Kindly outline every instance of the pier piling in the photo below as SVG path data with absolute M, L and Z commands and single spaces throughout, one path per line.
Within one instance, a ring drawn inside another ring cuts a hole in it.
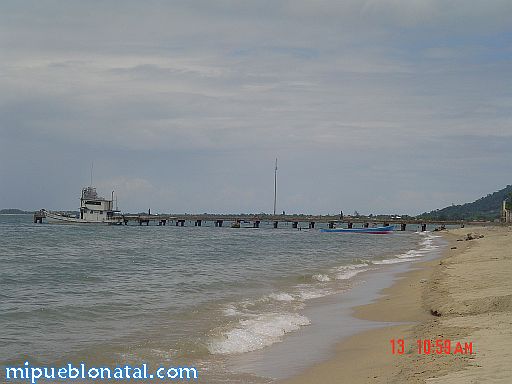
M 42 210 L 35 212 L 33 218 L 33 222 L 36 223 L 42 224 L 43 223 L 43 219 L 45 216 L 45 212 Z

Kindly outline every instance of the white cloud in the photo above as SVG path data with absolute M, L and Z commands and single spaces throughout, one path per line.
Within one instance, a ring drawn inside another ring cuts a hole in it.
M 88 159 L 101 154 L 105 162 L 118 164 L 120 157 L 142 156 L 141 165 L 157 169 L 150 175 L 124 173 L 127 180 L 146 180 L 153 188 L 137 192 L 127 181 L 120 190 L 133 190 L 130 196 L 149 194 L 168 207 L 176 196 L 192 196 L 206 211 L 209 201 L 191 193 L 197 186 L 180 173 L 180 189 L 168 193 L 168 184 L 160 183 L 156 174 L 166 172 L 166 162 L 151 163 L 150 158 L 178 152 L 185 163 L 202 152 L 221 157 L 219 162 L 237 169 L 245 158 L 253 159 L 254 164 L 245 164 L 244 174 L 259 174 L 262 157 L 288 156 L 294 166 L 306 167 L 319 178 L 318 183 L 331 183 L 332 172 L 338 172 L 331 187 L 342 194 L 321 192 L 322 199 L 314 198 L 317 185 L 290 180 L 288 195 L 309 210 L 327 210 L 341 199 L 353 206 L 372 196 L 345 192 L 343 179 L 365 185 L 375 176 L 371 168 L 360 167 L 354 159 L 365 159 L 364 164 L 382 164 L 381 174 L 393 174 L 394 168 L 381 159 L 392 157 L 402 164 L 409 184 L 421 184 L 421 176 L 412 165 L 419 161 L 418 151 L 454 135 L 475 149 L 468 136 L 485 135 L 505 136 L 510 129 L 511 52 L 508 40 L 512 7 L 509 1 L 463 2 L 386 0 L 380 1 L 245 1 L 221 1 L 133 2 L 92 4 L 85 2 L 33 2 L 31 7 L 13 2 L 0 4 L 0 89 L 0 137 L 3 142 L 24 146 L 35 143 L 43 147 L 74 147 L 73 155 Z M 265 207 L 263 187 L 254 186 L 249 195 L 234 187 L 247 203 L 236 200 L 224 189 L 226 203 L 220 197 L 210 201 L 212 209 L 229 210 L 231 206 Z M 0 205 L 10 205 L 18 175 L 29 171 L 22 167 L 2 170 L 2 177 L 12 181 L 13 189 L 5 192 Z M 439 161 L 450 159 L 450 148 L 444 154 L 433 148 L 435 159 L 420 159 L 429 172 L 446 172 L 436 167 Z M 389 198 L 397 186 L 384 178 L 382 182 Z M 339 159 L 349 163 L 340 170 L 330 168 L 330 161 Z M 38 159 L 52 173 L 51 158 L 43 153 Z M 425 204 L 435 207 L 437 195 L 425 193 Z M 465 189 L 463 185 L 445 185 L 439 193 Z M 236 184 L 238 173 L 226 176 L 225 184 Z M 0 154 L 2 162 L 11 154 L 12 145 Z M 211 168 L 205 167 L 197 176 L 207 178 Z M 70 166 L 67 173 L 77 172 Z

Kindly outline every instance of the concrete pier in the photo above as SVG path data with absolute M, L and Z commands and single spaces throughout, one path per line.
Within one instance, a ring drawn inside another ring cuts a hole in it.
M 314 229 L 318 227 L 325 228 L 341 228 L 345 227 L 350 228 L 360 227 L 367 228 L 371 225 L 373 226 L 388 225 L 395 225 L 398 230 L 405 231 L 408 225 L 417 225 L 419 230 L 426 231 L 427 225 L 440 227 L 443 225 L 457 225 L 463 227 L 466 225 L 482 225 L 482 222 L 444 221 L 429 221 L 411 218 L 403 219 L 375 218 L 361 217 L 363 218 L 345 217 L 341 220 L 338 216 L 288 215 L 267 215 L 263 214 L 241 215 L 211 215 L 207 214 L 189 215 L 179 215 L 151 214 L 118 214 L 114 216 L 118 223 L 128 225 L 132 223 L 141 225 L 154 223 L 153 225 L 164 226 L 172 222 L 178 227 L 185 227 L 185 222 L 189 222 L 191 226 L 198 227 L 204 226 L 223 227 L 225 222 L 231 224 L 237 222 L 252 223 L 251 227 L 255 228 L 259 228 L 263 227 L 262 223 L 265 223 L 273 228 L 287 227 L 291 222 L 291 228 L 296 229 L 303 227 Z M 45 222 L 45 211 L 39 211 L 34 213 L 33 222 L 38 224 Z

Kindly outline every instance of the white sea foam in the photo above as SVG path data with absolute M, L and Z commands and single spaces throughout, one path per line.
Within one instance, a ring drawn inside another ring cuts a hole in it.
M 298 297 L 302 300 L 308 300 L 323 297 L 330 295 L 334 293 L 332 290 L 325 288 L 315 288 L 314 286 L 305 284 L 301 284 L 296 287 L 298 292 Z
M 336 271 L 336 275 L 335 276 L 336 280 L 346 280 L 351 278 L 362 272 L 364 272 L 368 270 L 367 268 L 363 268 L 368 266 L 368 264 L 356 264 L 354 265 L 349 265 L 337 267 L 335 270 Z
M 208 346 L 209 351 L 214 354 L 229 354 L 242 353 L 261 349 L 282 340 L 283 336 L 287 333 L 298 330 L 302 326 L 309 325 L 310 321 L 307 317 L 294 313 L 268 313 L 252 319 L 245 320 L 241 320 L 235 328 L 224 333 L 221 338 L 211 341 Z
M 273 293 L 269 295 L 270 298 L 277 301 L 291 302 L 292 301 L 295 299 L 292 295 L 289 294 L 284 292 L 279 292 L 281 293 Z
M 406 262 L 412 260 L 410 259 L 399 258 L 395 258 L 393 259 L 387 259 L 378 261 L 374 261 L 373 264 L 380 265 L 392 264 Z
M 269 297 L 267 296 L 263 296 L 265 297 L 261 297 L 258 299 L 248 299 L 241 301 L 237 303 L 237 307 L 241 308 L 244 310 L 249 310 L 255 306 L 259 303 L 261 303 L 269 301 Z
M 313 279 L 320 282 L 328 282 L 332 280 L 325 274 L 316 274 L 312 276 L 312 280 Z
M 347 270 L 343 272 L 341 272 L 336 274 L 336 280 L 346 280 L 351 278 L 362 272 L 366 271 L 364 270 Z
M 425 233 L 417 232 L 421 235 L 426 237 L 419 245 L 423 247 L 419 249 L 410 250 L 391 259 L 387 259 L 374 261 L 372 263 L 377 265 L 388 264 L 393 264 L 405 262 L 414 260 L 431 252 L 440 247 L 433 244 L 433 239 L 437 237 L 429 233 Z
M 410 250 L 403 254 L 397 256 L 398 258 L 403 259 L 409 259 L 419 257 L 423 255 L 427 251 L 417 250 Z

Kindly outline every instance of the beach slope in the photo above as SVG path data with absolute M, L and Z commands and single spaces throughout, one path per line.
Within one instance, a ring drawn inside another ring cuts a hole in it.
M 282 383 L 293 384 L 318 383 L 484 383 L 512 383 L 512 229 L 505 227 L 451 229 L 444 235 L 449 244 L 441 259 L 416 264 L 415 269 L 402 275 L 393 286 L 383 291 L 384 296 L 374 303 L 357 308 L 354 316 L 377 321 L 404 322 L 355 335 L 339 344 L 332 359 L 314 366 Z M 391 340 L 404 340 L 404 354 L 392 353 Z M 430 340 L 432 347 L 430 353 L 426 353 L 424 342 Z M 417 340 L 421 340 L 422 347 L 419 351 Z M 437 340 L 442 347 L 436 348 Z

